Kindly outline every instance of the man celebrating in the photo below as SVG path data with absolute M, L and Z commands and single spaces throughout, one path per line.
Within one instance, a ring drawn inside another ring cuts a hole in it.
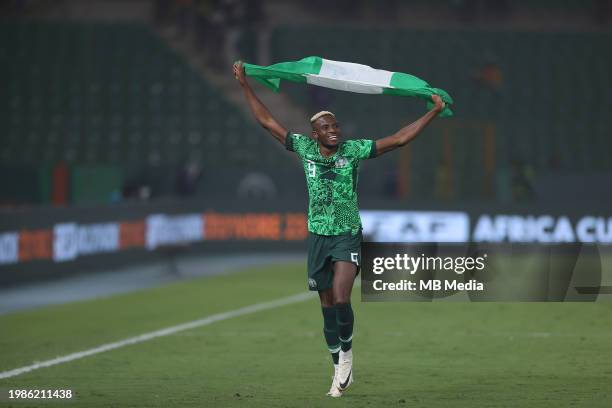
M 290 133 L 275 120 L 269 111 L 257 97 L 247 81 L 242 63 L 238 62 L 233 67 L 234 75 L 242 87 L 249 106 L 259 124 L 289 150 L 295 152 L 302 161 L 306 177 L 309 196 L 308 225 L 308 288 L 313 291 L 318 291 L 323 315 L 325 339 L 333 360 L 335 372 L 328 396 L 339 397 L 353 382 L 353 360 L 352 345 L 354 316 L 350 301 L 353 284 L 359 270 L 362 237 L 361 224 L 357 202 L 357 181 L 360 161 L 376 157 L 405 145 L 415 138 L 444 108 L 445 104 L 438 95 L 432 95 L 435 107 L 419 119 L 390 136 L 374 141 L 365 139 L 341 141 L 341 130 L 334 114 L 324 110 L 311 117 L 312 137 Z

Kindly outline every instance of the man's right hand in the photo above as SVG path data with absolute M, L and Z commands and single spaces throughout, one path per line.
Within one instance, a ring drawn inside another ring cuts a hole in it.
M 236 79 L 237 79 L 241 86 L 244 86 L 246 82 L 246 78 L 243 65 L 241 61 L 239 61 L 233 64 L 233 73 Z

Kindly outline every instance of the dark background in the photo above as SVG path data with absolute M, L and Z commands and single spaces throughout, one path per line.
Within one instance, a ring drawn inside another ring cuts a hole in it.
M 422 1 L 193 1 L 0 1 L 0 232 L 49 227 L 59 221 L 112 221 L 141 218 L 162 208 L 167 213 L 214 210 L 241 212 L 275 210 L 305 211 L 307 196 L 300 163 L 260 128 L 249 113 L 230 69 L 235 59 L 264 65 L 316 55 L 331 59 L 368 64 L 376 68 L 411 73 L 450 93 L 455 101 L 455 117 L 437 120 L 410 146 L 362 165 L 359 193 L 363 208 L 480 211 L 610 216 L 612 200 L 611 130 L 612 12 L 609 1 L 480 1 L 476 0 Z M 309 132 L 307 118 L 320 109 L 335 111 L 348 138 L 380 138 L 388 135 L 425 113 L 423 103 L 408 98 L 353 94 L 285 82 L 278 96 L 256 85 L 257 91 L 279 121 L 294 132 Z M 5 274 L 16 273 L 15 265 L 3 268 Z M 295 248 L 295 244 L 274 243 L 280 248 Z

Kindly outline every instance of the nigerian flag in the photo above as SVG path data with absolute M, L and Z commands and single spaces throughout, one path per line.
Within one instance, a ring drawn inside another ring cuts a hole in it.
M 361 93 L 393 95 L 417 97 L 428 101 L 428 108 L 434 107 L 430 97 L 435 93 L 443 99 L 447 106 L 439 116 L 451 116 L 452 112 L 449 107 L 454 102 L 449 94 L 441 89 L 433 88 L 426 82 L 421 79 L 409 74 L 376 69 L 366 65 L 353 63 L 329 60 L 314 55 L 297 61 L 283 62 L 264 67 L 252 64 L 244 63 L 245 74 L 254 78 L 276 92 L 280 89 L 280 79 L 296 82 L 305 82 L 309 84 L 345 91 Z

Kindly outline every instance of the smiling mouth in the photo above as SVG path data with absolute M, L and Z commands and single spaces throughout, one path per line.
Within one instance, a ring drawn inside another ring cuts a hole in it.
M 339 138 L 336 136 L 329 136 L 329 140 L 331 141 L 335 141 Z

